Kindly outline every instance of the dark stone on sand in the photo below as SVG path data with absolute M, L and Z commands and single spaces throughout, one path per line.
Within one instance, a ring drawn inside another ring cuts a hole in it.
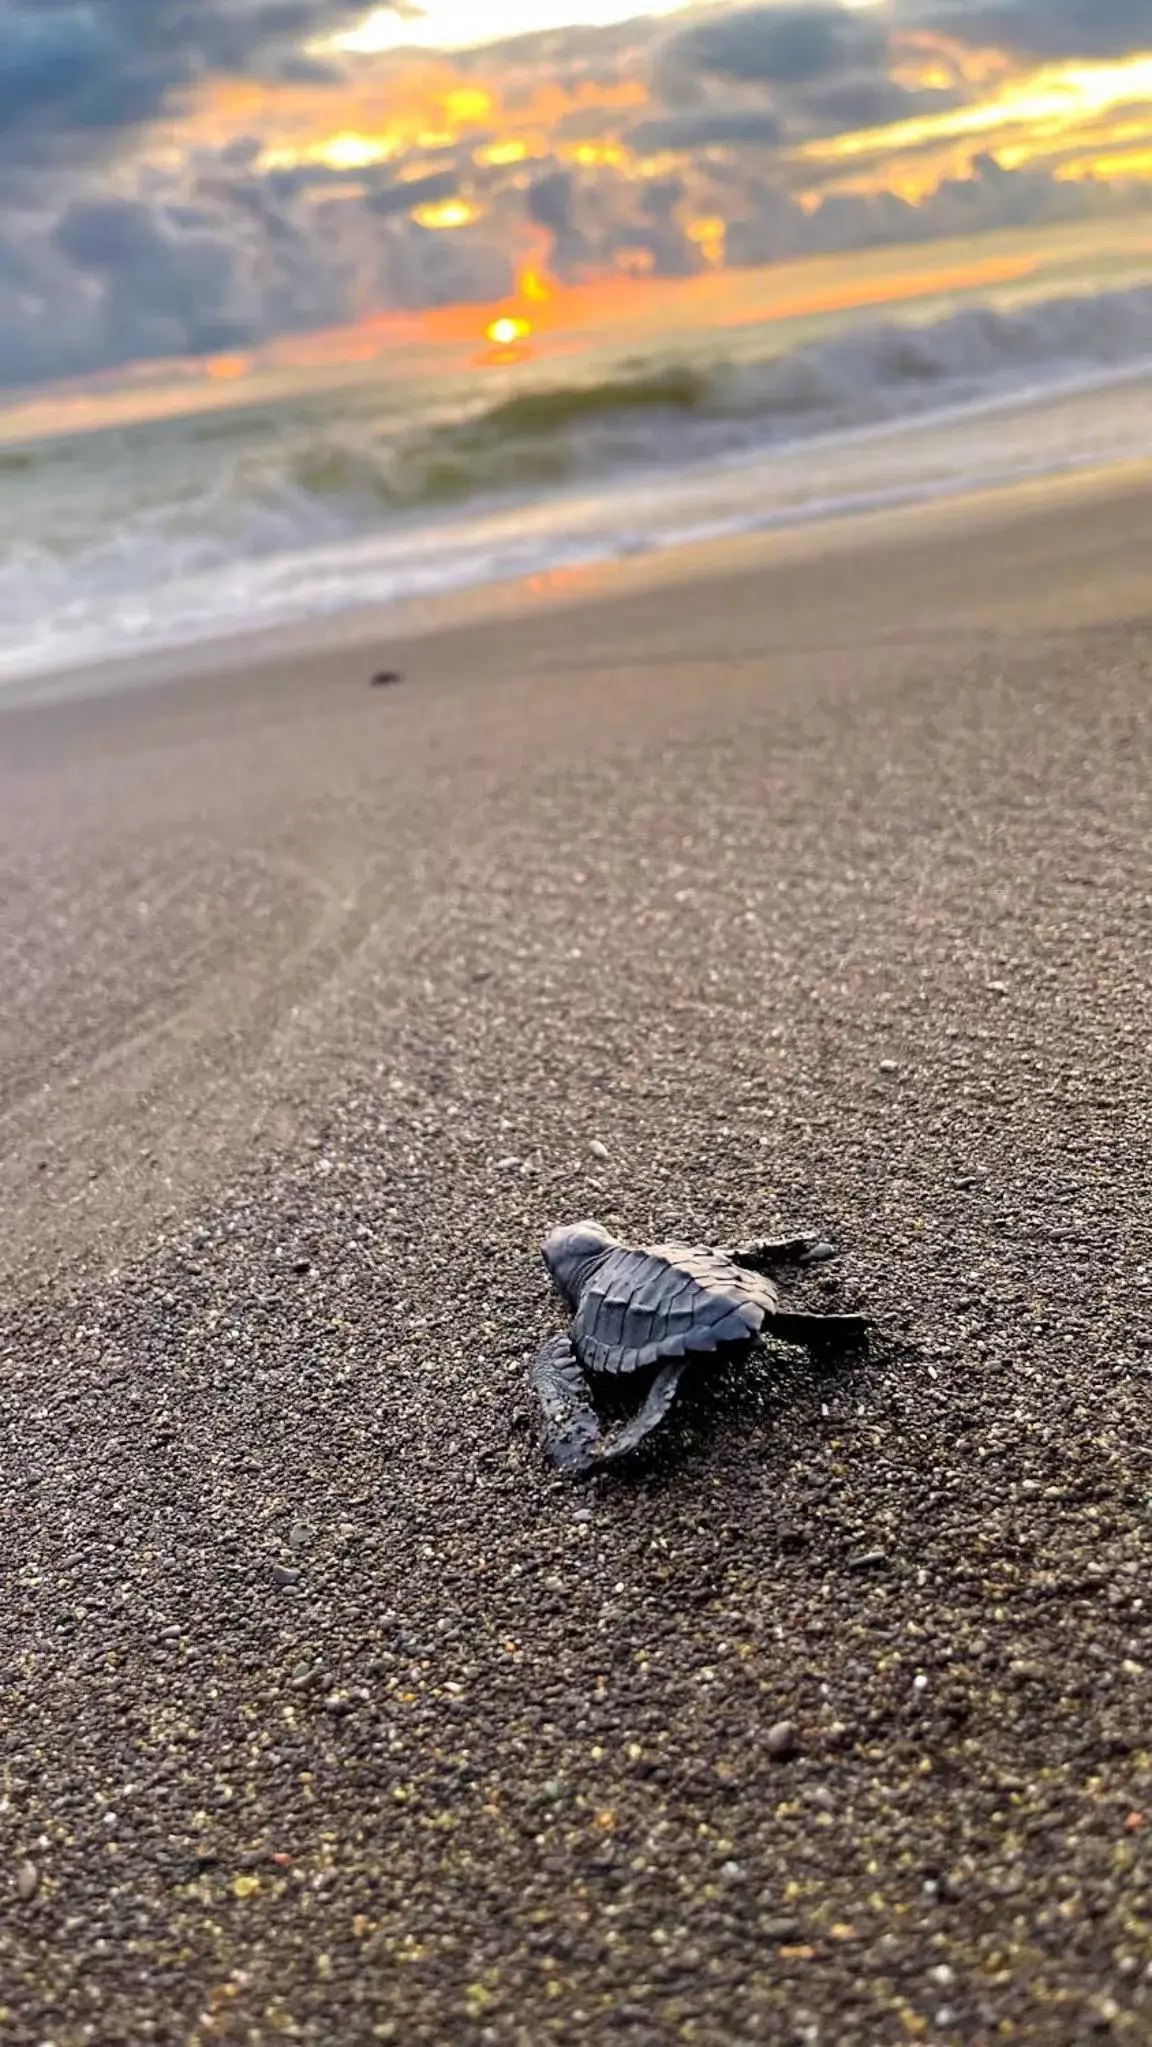
M 371 678 L 371 686 L 375 688 L 394 686 L 403 680 L 402 673 L 394 670 L 385 669 L 375 672 Z

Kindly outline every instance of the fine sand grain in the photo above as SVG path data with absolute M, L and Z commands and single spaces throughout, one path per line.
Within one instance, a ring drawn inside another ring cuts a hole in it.
M 1152 2041 L 1152 1138 L 1148 996 L 1152 948 L 1152 493 L 900 521 L 742 570 L 455 631 L 10 712 L 0 720 L 0 1188 L 6 1233 L 0 1364 L 0 2038 L 16 2047 L 244 2042 L 597 2043 L 891 2047 L 902 2041 Z M 790 1357 L 696 1405 L 666 1464 L 641 1480 L 570 1488 L 543 1468 L 532 1439 L 524 1359 L 557 1320 L 535 1253 L 546 1228 L 590 1211 L 634 1236 L 722 1237 L 810 1222 L 844 1246 L 839 1292 L 814 1279 L 812 1299 L 873 1310 L 884 1333 L 867 1365 L 817 1380 Z

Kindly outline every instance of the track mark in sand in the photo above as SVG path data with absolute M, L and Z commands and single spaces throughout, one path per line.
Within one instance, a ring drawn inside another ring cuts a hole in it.
M 372 867 L 338 860 L 322 869 L 281 853 L 249 854 L 246 870 L 269 909 L 256 936 L 237 906 L 207 957 L 173 957 L 166 980 L 134 1004 L 129 990 L 104 1008 L 117 1024 L 116 1035 L 81 1033 L 78 1043 L 61 1034 L 37 1065 L 26 1059 L 0 1118 L 3 1146 L 0 1183 L 8 1224 L 6 1260 L 10 1280 L 34 1257 L 86 1250 L 100 1241 L 121 1256 L 131 1234 L 192 1191 L 233 1152 L 253 1141 L 276 1087 L 269 1047 L 297 1004 L 313 1000 L 343 969 L 374 925 Z

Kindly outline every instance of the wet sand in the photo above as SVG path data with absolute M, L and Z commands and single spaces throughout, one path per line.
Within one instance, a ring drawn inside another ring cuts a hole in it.
M 1152 2039 L 1152 1592 L 1152 1150 L 1148 992 L 1152 954 L 1152 491 L 882 518 L 800 546 L 764 543 L 685 581 L 590 579 L 588 600 L 409 639 L 231 659 L 235 667 L 0 715 L 0 1186 L 6 1234 L 0 1327 L 0 2037 L 18 2043 L 245 2041 L 859 2043 Z M 535 1254 L 547 1227 L 588 1212 L 637 1237 L 722 1238 L 811 1222 L 844 1246 L 834 1306 L 866 1304 L 882 1332 L 866 1364 L 817 1379 L 790 1354 L 699 1401 L 658 1470 L 577 1490 L 544 1469 L 532 1438 L 524 1360 L 557 1320 Z

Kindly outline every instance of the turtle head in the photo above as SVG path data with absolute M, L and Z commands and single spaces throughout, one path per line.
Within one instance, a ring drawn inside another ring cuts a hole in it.
M 559 1228 L 552 1232 L 543 1247 L 544 1263 L 556 1287 L 570 1307 L 575 1308 L 588 1278 L 613 1247 L 615 1240 L 595 1221 L 585 1221 L 574 1225 Z

